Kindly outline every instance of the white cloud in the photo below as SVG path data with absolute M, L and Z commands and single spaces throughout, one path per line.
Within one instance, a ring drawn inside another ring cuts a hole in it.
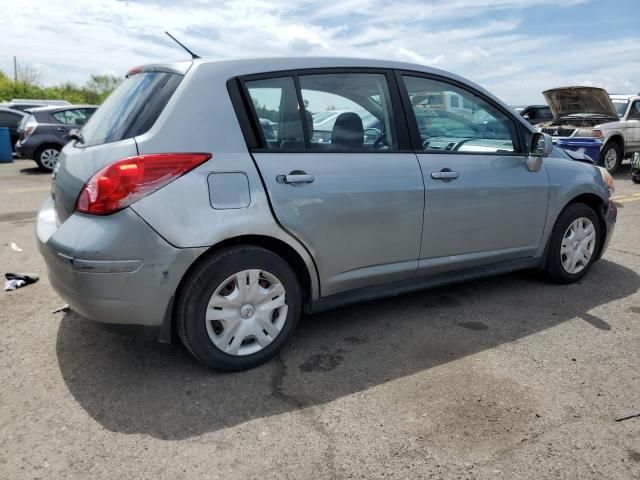
M 130 68 L 140 64 L 181 59 L 187 55 L 162 33 L 168 29 L 193 50 L 205 57 L 217 59 L 228 58 L 291 55 L 334 55 L 397 59 L 437 66 L 470 78 L 512 103 L 541 101 L 540 91 L 554 86 L 588 82 L 618 91 L 640 91 L 640 62 L 636 60 L 639 37 L 602 41 L 590 40 L 588 35 L 572 42 L 574 32 L 527 33 L 524 9 L 533 7 L 560 8 L 558 0 L 464 0 L 432 1 L 402 0 L 346 0 L 322 3 L 315 0 L 204 0 L 185 2 L 166 0 L 121 1 L 103 0 L 32 0 L 28 2 L 8 2 L 4 4 L 3 40 L 0 44 L 0 68 L 11 73 L 13 55 L 17 55 L 19 63 L 39 68 L 43 82 L 47 84 L 69 81 L 83 84 L 91 73 L 124 73 Z M 586 0 L 565 0 L 561 5 L 576 5 Z

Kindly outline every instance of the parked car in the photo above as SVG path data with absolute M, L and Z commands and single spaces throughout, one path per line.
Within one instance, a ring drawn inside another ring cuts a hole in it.
M 550 90 L 543 92 L 553 114 L 553 121 L 541 124 L 541 131 L 556 137 L 588 137 L 599 138 L 604 145 L 600 153 L 599 161 L 611 173 L 616 172 L 625 157 L 640 149 L 640 95 L 609 95 L 603 88 L 575 86 Z
M 553 120 L 553 116 L 550 109 L 547 105 L 531 105 L 523 108 L 519 111 L 520 115 L 533 125 L 536 125 L 543 122 L 547 122 Z
M 4 107 L 0 107 L 0 127 L 5 127 L 9 129 L 9 132 L 12 148 L 15 152 L 15 145 L 18 140 L 19 136 L 18 132 L 18 128 L 21 122 L 26 115 L 24 112 Z
M 0 107 L 11 108 L 25 112 L 29 109 L 48 106 L 67 106 L 71 105 L 68 101 L 62 100 L 47 100 L 25 99 L 14 99 L 9 102 L 0 103 Z
M 42 107 L 29 110 L 29 115 L 24 118 L 19 127 L 19 140 L 16 146 L 16 152 L 20 158 L 33 159 L 42 170 L 53 171 L 57 163 L 59 154 L 62 148 L 71 138 L 72 131 L 81 128 L 98 108 L 92 105 L 73 105 L 66 107 Z
M 572 159 L 505 104 L 475 84 L 446 72 L 418 65 L 374 60 L 294 58 L 159 64 L 134 69 L 84 126 L 81 137 L 65 145 L 53 177 L 52 192 L 39 211 L 36 230 L 39 248 L 47 263 L 51 285 L 80 315 L 116 328 L 171 342 L 174 331 L 189 351 L 206 366 L 230 370 L 251 368 L 273 357 L 290 339 L 302 311 L 311 313 L 361 301 L 523 269 L 543 269 L 554 282 L 569 283 L 580 280 L 604 251 L 612 235 L 617 211 L 611 200 L 614 182 L 605 169 Z M 413 104 L 411 98 L 454 92 L 468 102 L 487 128 L 451 129 L 444 123 L 434 132 L 428 122 L 416 121 L 426 106 Z M 329 141 L 314 141 L 307 112 L 338 104 L 342 106 L 351 102 L 380 120 L 382 135 L 373 143 L 366 143 L 362 117 L 355 111 L 342 111 L 335 120 Z M 202 98 L 217 98 L 214 107 Z M 259 120 L 268 117 L 275 125 Z

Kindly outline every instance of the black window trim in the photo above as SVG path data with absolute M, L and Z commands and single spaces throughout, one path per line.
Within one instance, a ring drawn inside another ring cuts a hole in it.
M 263 139 L 261 129 L 256 129 L 256 125 L 251 118 L 252 111 L 245 95 L 243 95 L 242 86 L 238 77 L 234 77 L 227 81 L 227 88 L 233 108 L 236 114 L 237 119 L 248 149 L 251 150 L 258 148 Z
M 285 70 L 238 76 L 231 79 L 227 82 L 227 87 L 248 147 L 253 153 L 294 153 L 317 154 L 338 153 L 361 154 L 410 153 L 415 153 L 412 147 L 407 122 L 407 116 L 398 89 L 398 85 L 392 69 L 384 68 L 358 67 L 324 67 L 318 68 Z M 310 148 L 310 139 L 305 120 L 305 109 L 304 104 L 301 100 L 301 91 L 298 77 L 310 75 L 335 74 L 348 73 L 354 74 L 363 73 L 384 75 L 387 82 L 398 148 L 381 150 L 358 150 L 344 149 L 316 150 Z M 277 78 L 292 77 L 298 98 L 300 116 L 307 149 L 275 149 L 266 147 L 266 142 L 262 130 L 257 123 L 258 117 L 246 86 L 246 82 L 260 80 Z M 241 92 L 234 91 L 236 83 Z
M 518 120 L 512 112 L 495 103 L 492 99 L 462 82 L 452 78 L 435 74 L 428 73 L 410 70 L 394 70 L 398 87 L 406 113 L 406 119 L 413 149 L 416 154 L 460 155 L 509 156 L 525 157 L 528 156 L 528 149 L 526 145 L 524 129 Z M 508 119 L 512 121 L 516 135 L 515 139 L 517 143 L 514 147 L 515 152 L 481 152 L 437 151 L 424 150 L 420 137 L 417 121 L 415 117 L 408 93 L 403 80 L 403 76 L 409 76 L 423 78 L 450 84 L 467 92 L 473 96 L 478 97 L 491 106 L 505 115 Z

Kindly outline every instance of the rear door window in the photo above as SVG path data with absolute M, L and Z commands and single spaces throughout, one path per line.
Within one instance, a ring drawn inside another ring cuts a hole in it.
M 106 100 L 102 105 L 91 117 L 82 130 L 84 141 L 84 146 L 90 146 L 113 142 L 138 136 L 148 131 L 153 125 L 161 113 L 182 79 L 182 75 L 164 72 L 144 72 L 128 77 Z
M 381 73 L 314 73 L 297 76 L 289 76 L 245 81 L 244 84 L 252 105 L 254 120 L 262 135 L 263 147 L 272 150 L 328 150 L 348 152 L 388 151 L 398 149 L 398 144 L 391 100 L 386 75 Z
M 52 113 L 52 116 L 57 120 L 67 125 L 76 126 L 81 126 L 85 124 L 93 112 L 93 110 L 89 109 L 81 108 L 83 109 L 73 109 Z
M 390 97 L 385 75 L 376 73 L 332 73 L 299 76 L 302 97 L 306 113 L 312 120 L 312 131 L 310 130 L 310 147 L 315 150 L 367 151 L 397 149 L 397 144 Z

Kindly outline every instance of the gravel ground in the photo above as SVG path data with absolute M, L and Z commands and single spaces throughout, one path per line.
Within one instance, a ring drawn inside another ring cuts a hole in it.
M 42 278 L 37 284 L 0 294 L 0 376 L 3 387 L 0 393 L 0 479 L 83 479 L 144 478 L 155 479 L 376 478 L 553 479 L 640 478 L 640 418 L 617 419 L 640 412 L 640 187 L 628 181 L 626 165 L 618 177 L 619 221 L 610 249 L 580 284 L 559 287 L 526 272 L 367 303 L 304 318 L 292 343 L 277 360 L 250 371 L 228 375 L 203 369 L 179 347 L 147 343 L 110 334 L 72 313 L 51 313 L 63 303 L 51 289 L 33 235 L 35 214 L 49 187 L 49 175 L 37 173 L 32 161 L 0 164 L 0 263 L 2 272 L 37 272 Z M 24 251 L 11 250 L 12 241 Z

